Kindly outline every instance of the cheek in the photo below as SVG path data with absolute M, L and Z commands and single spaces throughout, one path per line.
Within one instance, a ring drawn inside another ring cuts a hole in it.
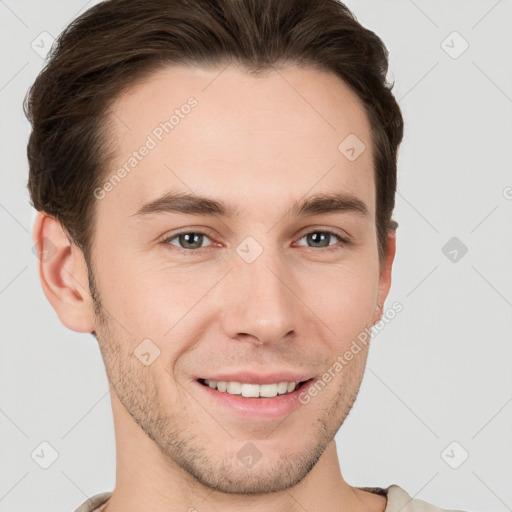
M 159 346 L 185 329 L 190 329 L 190 322 L 197 305 L 222 275 L 223 271 L 210 267 L 200 272 L 194 265 L 177 267 L 166 264 L 164 260 L 147 259 L 143 262 L 140 256 L 129 257 L 125 256 L 118 258 L 113 265 L 114 259 L 104 263 L 102 270 L 103 279 L 100 287 L 102 302 L 105 307 L 125 330 L 125 334 L 134 340 L 153 339 Z
M 338 350 L 342 349 L 367 328 L 371 328 L 371 323 L 375 310 L 375 303 L 378 291 L 378 276 L 368 271 L 368 267 L 361 266 L 361 269 L 355 268 L 330 268 L 302 279 L 304 292 L 304 301 L 315 313 L 321 322 L 325 323 L 330 328 L 326 332 L 334 341 Z
M 103 304 L 134 341 L 149 338 L 157 342 L 178 336 L 182 338 L 183 331 L 191 328 L 190 322 L 194 317 L 192 331 L 202 329 L 198 316 L 200 310 L 203 322 L 214 319 L 218 306 L 207 301 L 220 290 L 211 291 L 226 271 L 225 267 L 214 262 L 196 264 L 171 265 L 163 258 L 145 258 L 140 254 L 113 250 L 108 254 L 104 253 L 98 267 L 101 271 L 99 287 Z M 371 259 L 367 254 L 348 255 L 345 261 L 338 264 L 304 261 L 288 266 L 284 279 L 299 298 L 314 314 L 306 316 L 318 326 L 318 333 L 322 332 L 336 343 L 338 350 L 371 324 L 375 308 L 375 302 L 378 290 L 378 271 L 373 268 Z M 223 282 L 220 287 L 224 298 L 233 295 Z M 301 329 L 301 319 L 297 319 L 297 329 Z
M 159 305 L 158 294 L 160 289 L 156 284 L 152 275 L 148 272 L 142 273 L 133 258 L 112 252 L 110 258 L 103 257 L 99 262 L 98 283 L 102 304 L 107 312 L 112 316 L 111 320 L 115 322 L 123 332 L 123 336 L 135 339 L 150 337 L 153 333 L 160 332 L 161 328 L 158 324 L 158 311 Z

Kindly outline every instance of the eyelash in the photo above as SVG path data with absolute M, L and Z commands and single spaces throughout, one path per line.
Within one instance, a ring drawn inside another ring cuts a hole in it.
M 190 256 L 196 255 L 204 250 L 208 250 L 210 246 L 194 249 L 186 249 L 170 243 L 173 240 L 177 238 L 181 235 L 190 234 L 201 235 L 205 236 L 211 240 L 211 238 L 206 232 L 192 230 L 190 231 L 184 231 L 176 233 L 160 241 L 164 245 L 170 250 Z M 331 252 L 339 250 L 343 247 L 350 245 L 350 241 L 334 231 L 317 229 L 315 230 L 309 231 L 301 235 L 299 239 L 300 240 L 307 236 L 315 233 L 319 233 L 329 235 L 335 237 L 339 240 L 339 243 L 319 248 L 305 246 L 311 249 L 317 249 L 323 252 Z

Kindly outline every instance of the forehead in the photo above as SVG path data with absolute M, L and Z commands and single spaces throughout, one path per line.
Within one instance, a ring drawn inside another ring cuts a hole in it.
M 274 69 L 261 76 L 250 75 L 233 65 L 209 69 L 184 66 L 176 66 L 159 70 L 120 96 L 111 106 L 112 137 L 116 153 L 106 172 L 105 181 L 120 173 L 100 208 L 113 210 L 128 217 L 147 202 L 170 190 L 220 198 L 253 216 L 252 206 L 276 213 L 275 205 L 297 200 L 306 194 L 341 191 L 360 196 L 374 217 L 375 199 L 370 125 L 361 101 L 343 81 L 333 74 L 315 69 L 291 66 Z

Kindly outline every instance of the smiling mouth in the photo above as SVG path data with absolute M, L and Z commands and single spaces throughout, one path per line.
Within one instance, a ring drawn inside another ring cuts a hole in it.
M 219 392 L 234 395 L 242 396 L 246 398 L 271 398 L 292 393 L 299 389 L 311 379 L 299 382 L 283 382 L 261 385 L 230 381 L 216 381 L 199 378 L 198 382 Z

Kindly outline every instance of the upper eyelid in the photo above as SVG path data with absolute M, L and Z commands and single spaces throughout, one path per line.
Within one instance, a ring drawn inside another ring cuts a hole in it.
M 299 239 L 306 235 L 311 233 L 318 232 L 334 234 L 342 239 L 350 240 L 352 237 L 345 231 L 339 228 L 337 230 L 333 228 L 311 227 L 304 228 L 304 231 L 299 231 Z
M 171 240 L 181 235 L 188 234 L 199 234 L 204 235 L 213 240 L 213 236 L 208 233 L 208 231 L 204 228 L 198 229 L 188 229 L 180 231 L 177 232 L 170 235 L 165 235 L 159 239 L 163 242 L 170 240 Z

